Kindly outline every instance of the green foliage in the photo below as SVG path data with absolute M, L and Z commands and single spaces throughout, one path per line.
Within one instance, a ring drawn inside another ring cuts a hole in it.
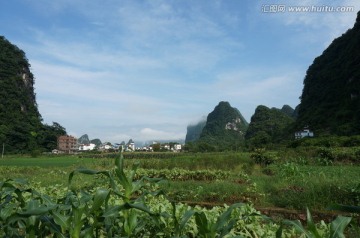
M 288 105 L 283 105 L 283 106 L 280 111 L 291 117 L 292 117 L 296 118 L 295 111 L 293 108 Z
M 49 152 L 57 148 L 57 139 L 59 136 L 66 135 L 66 129 L 56 122 L 52 122 L 54 123 L 51 125 L 43 124 L 41 129 L 37 137 L 39 147 L 43 150 Z
M 34 81 L 33 76 L 29 70 L 30 66 L 24 52 L 14 45 L 13 45 L 3 37 L 0 37 L 0 89 L 1 87 L 0 96 L 1 100 L 0 105 L 0 126 L 1 124 L 0 133 L 1 144 L 6 143 L 6 152 L 11 152 L 15 151 L 20 152 L 25 152 L 33 149 L 34 141 L 31 132 L 36 132 L 40 130 L 41 126 L 41 117 L 37 108 L 33 86 Z
M 236 150 L 242 147 L 244 142 L 244 137 L 248 124 L 244 118 L 239 111 L 235 108 L 231 107 L 228 102 L 220 102 L 210 114 L 208 115 L 206 123 L 202 131 L 199 139 L 196 143 L 196 147 L 192 147 L 199 151 L 204 152 L 217 151 Z
M 290 134 L 292 137 L 292 133 L 289 133 L 291 126 L 294 121 L 294 119 L 286 114 L 280 110 L 275 108 L 270 109 L 263 105 L 257 107 L 254 114 L 251 118 L 250 124 L 245 136 L 246 140 L 246 144 L 251 148 L 255 148 L 262 147 L 272 144 L 276 144 L 289 138 Z
M 108 184 L 104 187 L 100 187 L 85 191 L 68 190 L 65 195 L 61 194 L 51 197 L 27 186 L 23 181 L 9 180 L 0 183 L 0 235 L 6 237 L 46 237 L 50 236 L 59 237 L 179 237 L 223 237 L 227 235 L 234 237 L 240 237 L 252 234 L 256 237 L 260 235 L 273 236 L 278 226 L 263 221 L 258 212 L 248 205 L 242 204 L 235 204 L 226 208 L 215 207 L 210 210 L 171 203 L 161 195 L 160 191 L 152 189 L 153 182 L 160 181 L 145 177 L 135 180 L 136 165 L 127 176 L 123 169 L 123 159 L 121 154 L 116 160 L 114 169 L 101 171 L 86 169 L 77 169 L 69 174 L 69 185 L 74 179 L 76 174 L 83 174 L 95 176 L 101 175 L 108 179 Z M 286 230 L 286 233 L 292 234 L 291 230 Z M 56 194 L 60 190 L 53 190 Z
M 354 136 L 323 136 L 312 138 L 304 138 L 292 141 L 293 142 L 289 143 L 288 147 L 292 148 L 303 147 L 360 147 L 360 138 L 359 134 Z
M 27 153 L 33 151 L 38 151 L 49 150 L 55 148 L 57 139 L 54 135 L 62 134 L 65 130 L 57 123 L 52 124 L 54 126 L 42 125 L 41 121 L 42 119 L 37 107 L 36 99 L 34 91 L 34 79 L 33 75 L 30 71 L 30 66 L 24 52 L 0 35 L 0 96 L 1 100 L 0 105 L 0 144 L 5 144 L 5 153 Z M 63 131 L 59 132 L 62 128 Z
M 324 147 L 318 149 L 318 155 L 320 158 L 325 159 L 332 162 L 347 162 L 345 161 L 356 163 L 360 163 L 360 159 L 359 154 L 360 149 L 359 147 L 351 148 L 341 148 L 337 147 L 331 148 L 324 148 Z
M 138 171 L 141 176 L 146 176 L 152 178 L 161 178 L 171 180 L 185 181 L 188 180 L 201 180 L 208 181 L 219 180 L 223 180 L 229 178 L 230 174 L 229 172 L 221 170 L 188 170 L 176 168 L 172 169 L 141 169 L 142 168 L 138 169 Z
M 304 227 L 303 226 L 299 220 L 295 221 L 291 221 L 287 220 L 283 223 L 292 226 L 296 229 L 296 231 L 302 235 L 307 238 L 322 238 L 326 237 L 331 238 L 345 238 L 345 234 L 344 232 L 346 227 L 347 227 L 351 220 L 351 218 L 349 217 L 338 216 L 337 218 L 330 223 L 330 231 L 325 232 L 320 229 L 319 228 L 314 222 L 311 214 L 309 210 L 308 208 L 307 211 L 307 219 L 306 217 L 307 224 L 306 228 Z M 280 232 L 277 237 L 281 237 L 281 229 L 280 231 Z
M 359 16 L 354 27 L 338 38 L 334 40 L 321 56 L 317 57 L 307 71 L 304 81 L 304 86 L 299 107 L 297 123 L 298 129 L 308 126 L 314 130 L 316 135 L 326 134 L 349 135 L 356 135 L 360 134 L 360 71 L 359 65 L 360 61 L 360 49 L 359 45 L 360 33 Z
M 276 154 L 272 152 L 266 152 L 265 149 L 255 149 L 255 150 L 250 156 L 254 161 L 255 163 L 263 166 L 267 166 L 271 164 L 272 164 L 278 160 L 278 158 Z
M 322 223 L 315 223 L 309 211 L 307 211 L 307 223 L 305 227 L 298 221 L 286 220 L 279 225 L 262 215 L 250 205 L 239 203 L 228 206 L 220 207 L 216 206 L 211 209 L 207 209 L 196 206 L 192 207 L 179 203 L 171 202 L 163 196 L 152 183 L 160 181 L 142 177 L 137 180 L 134 176 L 138 170 L 135 166 L 127 175 L 123 169 L 123 158 L 119 157 L 116 161 L 115 169 L 100 171 L 85 169 L 78 169 L 69 174 L 69 183 L 73 183 L 80 174 L 91 176 L 102 176 L 108 180 L 107 184 L 81 191 L 69 190 L 58 187 L 42 188 L 44 187 L 30 188 L 23 180 L 7 180 L 0 183 L 0 235 L 6 237 L 97 237 L 255 237 L 296 237 L 300 236 L 309 237 L 343 237 L 351 218 L 339 216 L 328 224 Z

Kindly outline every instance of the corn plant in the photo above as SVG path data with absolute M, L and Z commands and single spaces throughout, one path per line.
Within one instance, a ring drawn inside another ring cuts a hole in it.
M 86 169 L 78 169 L 69 174 L 69 183 L 70 185 L 75 173 L 94 175 L 102 174 L 109 178 L 110 190 L 103 189 L 98 195 L 94 197 L 95 207 L 92 212 L 98 211 L 97 216 L 94 216 L 94 221 L 104 220 L 107 233 L 112 235 L 119 232 L 126 235 L 128 237 L 135 237 L 141 230 L 140 221 L 138 220 L 137 211 L 141 211 L 153 216 L 158 216 L 150 210 L 143 201 L 144 196 L 148 194 L 157 195 L 162 192 L 150 192 L 141 190 L 146 186 L 146 181 L 155 182 L 161 181 L 158 179 L 143 177 L 138 180 L 134 180 L 137 168 L 135 164 L 128 175 L 125 174 L 123 163 L 123 154 L 121 153 L 115 160 L 115 168 L 111 171 L 98 171 Z M 110 192 L 122 202 L 122 204 L 109 207 L 107 203 Z M 115 230 L 110 224 L 116 222 L 121 223 L 120 229 Z M 105 201 L 105 210 L 97 211 Z M 78 224 L 82 224 L 80 220 Z
M 198 237 L 204 238 L 208 238 L 223 237 L 231 232 L 237 221 L 237 219 L 232 217 L 231 216 L 231 212 L 236 208 L 237 208 L 244 205 L 240 203 L 238 203 L 231 206 L 217 218 L 216 222 L 213 222 L 210 218 L 209 220 L 204 212 L 196 212 L 195 214 L 195 218 L 196 222 L 199 232 Z M 232 236 L 235 237 L 241 237 L 239 236 Z
M 327 232 L 321 231 L 319 230 L 314 222 L 310 212 L 308 208 L 307 211 L 307 224 L 306 228 L 303 226 L 299 220 L 293 221 L 288 220 L 284 221 L 284 224 L 289 225 L 294 227 L 297 232 L 301 233 L 304 237 L 309 238 L 322 238 L 326 237 L 331 238 L 345 238 L 344 230 L 350 222 L 352 218 L 348 217 L 338 216 L 337 218 L 330 223 L 330 230 Z M 277 236 L 279 238 L 281 238 L 282 232 L 281 227 L 278 231 Z

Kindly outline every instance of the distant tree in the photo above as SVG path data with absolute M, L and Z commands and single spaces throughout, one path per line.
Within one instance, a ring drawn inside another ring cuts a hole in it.
M 161 144 L 160 143 L 156 143 L 152 145 L 154 153 L 155 152 L 159 152 L 161 148 Z
M 40 149 L 44 151 L 50 151 L 57 148 L 57 139 L 59 136 L 66 135 L 66 129 L 56 122 L 52 122 L 54 123 L 51 125 L 44 124 L 38 134 L 37 138 Z

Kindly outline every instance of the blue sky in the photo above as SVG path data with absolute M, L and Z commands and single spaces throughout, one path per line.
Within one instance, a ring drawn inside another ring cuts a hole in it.
M 25 51 L 35 78 L 35 88 L 39 110 L 45 123 L 58 122 L 66 128 L 68 133 L 78 137 L 87 133 L 91 139 L 99 138 L 103 141 L 120 142 L 131 138 L 136 141 L 185 139 L 187 125 L 198 121 L 212 111 L 219 101 L 229 101 L 232 106 L 238 108 L 248 122 L 258 105 L 281 108 L 285 104 L 295 107 L 299 102 L 306 70 L 316 57 L 320 55 L 332 41 L 354 25 L 356 14 L 360 9 L 360 1 L 356 0 L 192 0 L 150 0 L 146 1 L 128 0 L 9 0 L 0 1 L 0 34 Z M 352 6 L 354 11 L 336 12 L 290 12 L 290 6 Z M 286 6 L 284 11 L 275 13 L 263 12 L 270 4 Z

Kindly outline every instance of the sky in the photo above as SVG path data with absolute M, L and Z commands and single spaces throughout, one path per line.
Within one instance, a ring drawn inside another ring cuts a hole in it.
M 172 140 L 185 139 L 187 126 L 195 123 L 208 115 L 220 101 L 226 101 L 238 109 L 249 123 L 257 105 L 281 108 L 285 103 L 294 108 L 299 104 L 306 71 L 316 57 L 322 53 L 332 41 L 353 27 L 360 4 L 358 0 L 150 0 L 0 0 L 0 34 L 25 52 L 35 78 L 35 92 L 39 110 L 45 123 L 59 122 L 66 129 L 68 134 L 78 137 L 87 133 L 91 139 L 97 138 L 114 143 L 132 139 L 136 142 L 156 140 Z M 293 7 L 300 7 L 296 13 Z

